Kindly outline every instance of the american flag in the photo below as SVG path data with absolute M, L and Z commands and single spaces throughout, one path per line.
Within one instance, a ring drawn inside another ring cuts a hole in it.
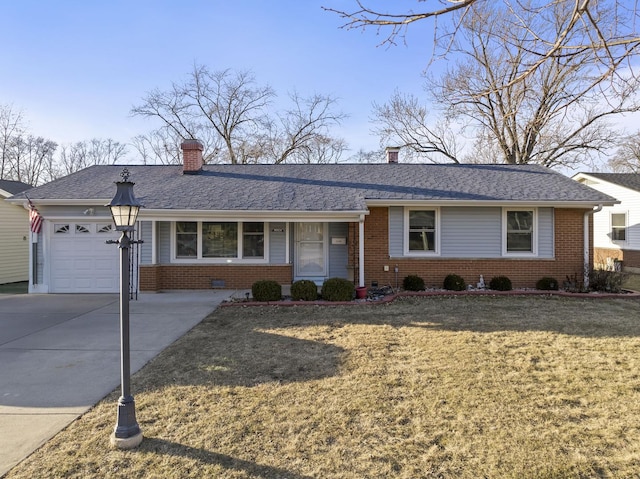
M 30 212 L 29 213 L 30 226 L 31 230 L 34 234 L 39 234 L 41 230 L 42 226 L 43 219 L 39 212 L 33 203 L 28 198 Z

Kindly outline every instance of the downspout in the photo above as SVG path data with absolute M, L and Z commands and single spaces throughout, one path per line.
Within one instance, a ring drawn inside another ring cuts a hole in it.
M 583 243 L 584 247 L 583 256 L 584 260 L 583 265 L 583 279 L 584 291 L 588 290 L 589 286 L 589 274 L 590 270 L 589 251 L 589 217 L 603 209 L 603 205 L 601 204 L 591 210 L 584 213 L 583 227 L 584 231 L 583 233 L 584 235 Z
M 359 276 L 358 281 L 358 286 L 363 288 L 365 284 L 364 271 L 364 256 L 365 252 L 364 243 L 364 215 L 360 215 L 359 226 L 359 268 L 358 272 Z

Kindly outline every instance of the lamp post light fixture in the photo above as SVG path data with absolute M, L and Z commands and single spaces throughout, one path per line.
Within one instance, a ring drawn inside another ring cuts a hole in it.
M 121 172 L 122 181 L 116 182 L 117 190 L 115 195 L 111 202 L 107 205 L 110 209 L 116 229 L 122 233 L 119 240 L 111 240 L 106 243 L 118 244 L 120 251 L 120 331 L 121 353 L 121 395 L 118 401 L 117 422 L 110 439 L 112 445 L 120 449 L 129 449 L 137 447 L 142 441 L 143 436 L 136 419 L 134 399 L 130 392 L 130 356 L 129 299 L 130 280 L 129 269 L 129 253 L 130 245 L 142 242 L 131 240 L 128 233 L 133 231 L 141 204 L 135 197 L 133 193 L 134 183 L 129 181 L 129 172 L 126 168 Z

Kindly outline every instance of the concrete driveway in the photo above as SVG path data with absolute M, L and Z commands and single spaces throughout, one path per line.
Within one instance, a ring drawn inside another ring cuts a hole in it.
M 120 344 L 118 295 L 104 294 L 52 295 L 0 295 L 0 477 L 63 428 L 120 385 Z M 130 302 L 131 360 L 132 374 L 208 315 L 223 300 L 232 295 L 233 291 L 208 290 L 151 294 L 140 294 L 138 300 Z M 105 438 L 109 437 L 110 431 L 105 431 Z M 114 403 L 114 426 L 116 408 Z

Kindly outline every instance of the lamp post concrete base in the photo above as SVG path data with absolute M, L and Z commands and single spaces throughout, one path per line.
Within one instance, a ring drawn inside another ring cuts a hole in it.
M 110 442 L 113 447 L 120 449 L 131 449 L 135 448 L 140 445 L 143 439 L 143 434 L 140 432 L 132 437 L 124 438 L 120 438 L 116 437 L 115 432 L 110 435 Z

